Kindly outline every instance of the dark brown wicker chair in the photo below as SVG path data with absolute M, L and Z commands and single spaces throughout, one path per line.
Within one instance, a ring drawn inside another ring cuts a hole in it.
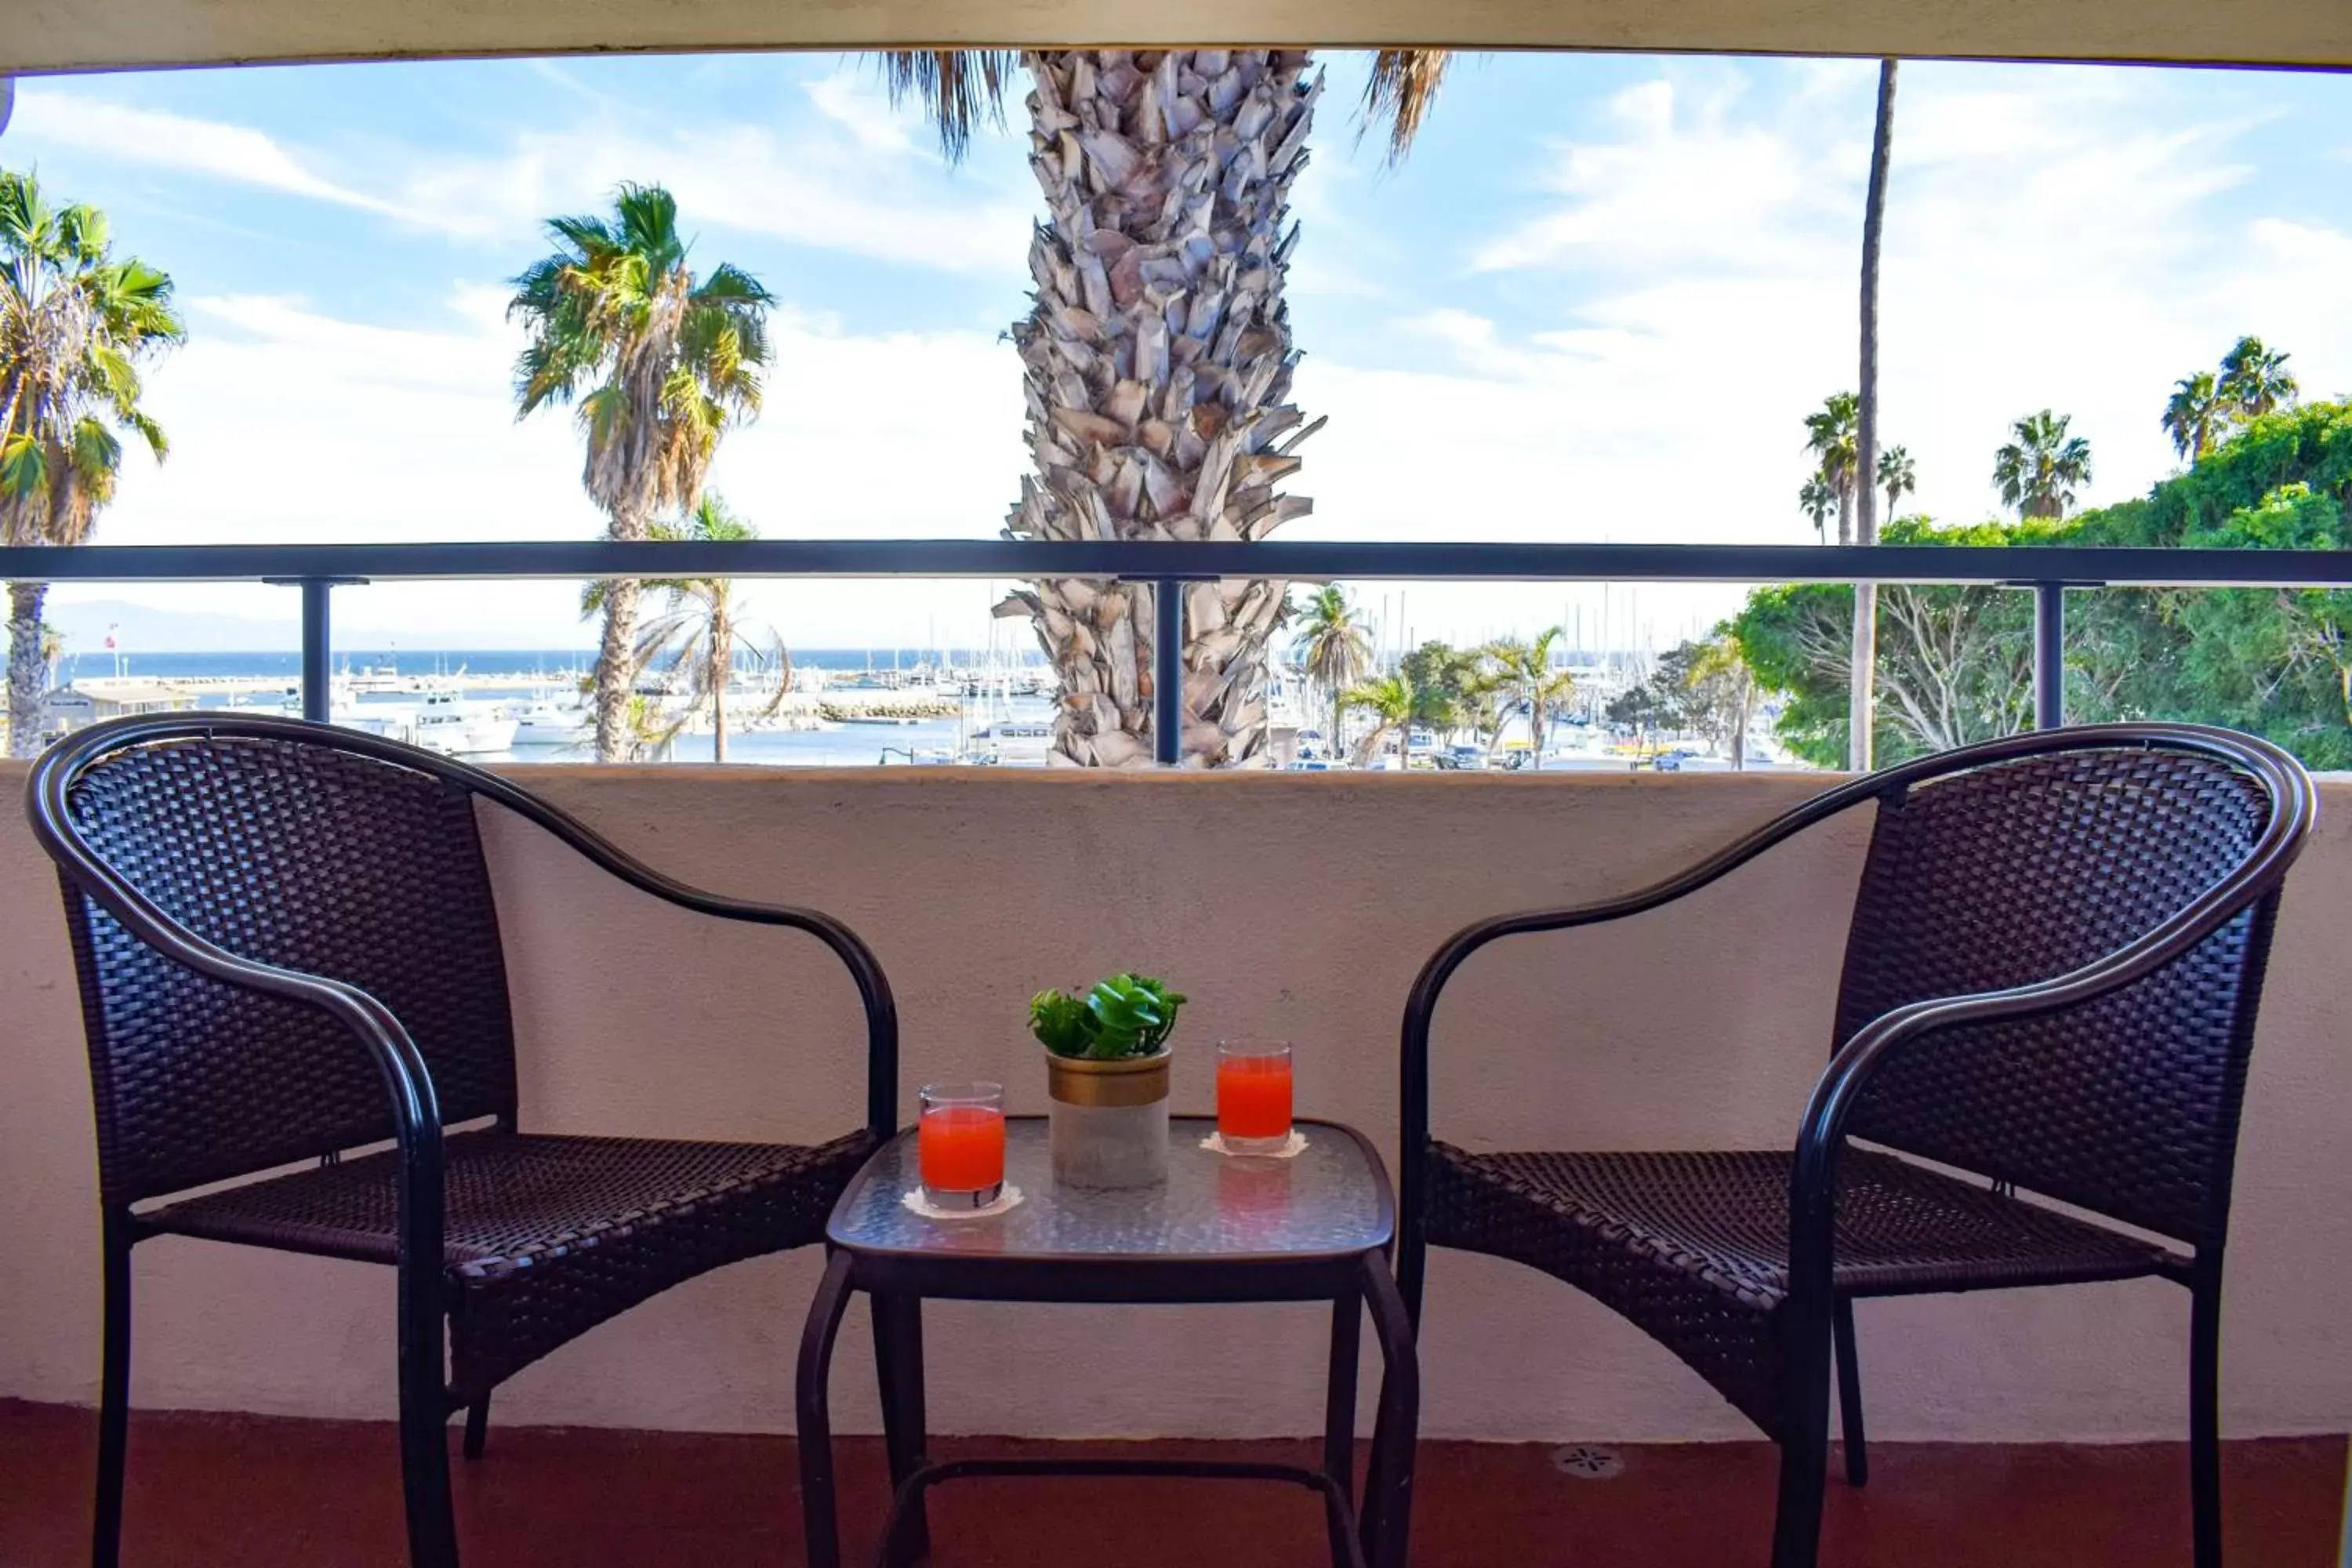
M 464 1407 L 467 1456 L 480 1453 L 491 1391 L 503 1380 L 588 1329 L 685 1279 L 732 1261 L 820 1241 L 832 1204 L 867 1154 L 895 1129 L 897 1020 L 885 974 L 863 942 L 827 915 L 717 897 L 667 879 L 510 781 L 387 740 L 288 720 L 193 714 L 103 723 L 59 743 L 33 770 L 26 805 L 37 837 L 58 865 L 84 1006 L 96 1105 L 105 1288 L 101 1419 L 93 1563 L 111 1566 L 119 1554 L 131 1335 L 131 1248 L 147 1237 L 176 1234 L 396 1267 L 400 1436 L 412 1563 L 444 1568 L 457 1562 L 445 1423 Z M 867 1018 L 867 1125 L 817 1147 L 532 1135 L 520 1131 L 510 1010 L 498 922 L 476 817 L 478 797 L 516 812 L 635 888 L 701 914 L 807 931 L 846 964 Z M 171 1194 L 303 1163 L 307 1167 L 174 1201 Z
M 2195 1562 L 2219 1568 L 2221 1532 L 2217 1396 L 2220 1291 L 2242 1092 L 2279 889 L 2314 820 L 2310 781 L 2291 757 L 2253 738 L 2185 725 L 2095 726 L 2023 735 L 1929 757 L 1833 789 L 1671 879 L 1619 900 L 1487 921 L 1459 932 L 1431 959 L 1413 988 L 1403 1024 L 1401 1285 L 1417 1321 L 1429 1245 L 1517 1259 L 1582 1289 L 1661 1341 L 1781 1446 L 1775 1568 L 1807 1568 L 1819 1542 L 1833 1352 L 1850 1480 L 1867 1477 L 1852 1304 L 1857 1298 L 2160 1277 L 2191 1289 L 2191 1465 Z M 1500 937 L 1594 924 L 1643 912 L 1693 892 L 1800 831 L 1866 802 L 1877 816 L 1852 923 L 1832 1058 L 1790 1150 L 1747 1152 L 1475 1154 L 1429 1136 L 1428 1033 L 1442 987 L 1468 955 Z M 2155 1243 L 2016 1195 L 2021 1188 L 2166 1238 Z

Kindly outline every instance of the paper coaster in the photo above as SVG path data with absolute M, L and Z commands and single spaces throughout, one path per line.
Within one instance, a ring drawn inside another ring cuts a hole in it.
M 1201 1142 L 1200 1148 L 1212 1152 L 1235 1158 L 1294 1159 L 1309 1146 L 1303 1132 L 1294 1126 L 1287 1140 L 1280 1148 L 1261 1153 L 1239 1152 L 1229 1149 L 1223 1142 L 1221 1134 L 1213 1131 Z
M 919 1188 L 910 1189 L 902 1194 L 902 1203 L 911 1212 L 929 1219 L 950 1221 L 988 1217 L 1003 1214 L 1023 1202 L 1024 1194 L 1017 1186 L 1006 1184 L 995 1200 L 986 1205 L 973 1208 L 942 1208 L 932 1204 Z

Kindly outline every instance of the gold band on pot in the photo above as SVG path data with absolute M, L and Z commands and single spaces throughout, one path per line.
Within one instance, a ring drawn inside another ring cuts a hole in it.
M 1153 1056 L 1111 1059 L 1092 1059 L 1047 1055 L 1050 1098 L 1061 1103 L 1087 1107 L 1130 1107 L 1146 1105 L 1166 1099 L 1170 1091 L 1169 1066 L 1172 1054 L 1164 1049 Z

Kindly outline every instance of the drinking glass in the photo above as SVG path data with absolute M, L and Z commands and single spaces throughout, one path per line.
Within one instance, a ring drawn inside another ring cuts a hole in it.
M 1291 1046 L 1284 1041 L 1236 1039 L 1220 1041 L 1217 1049 L 1216 1104 L 1219 1134 L 1227 1151 L 1237 1153 L 1273 1153 L 1286 1147 L 1291 1135 L 1294 1095 Z
M 920 1181 L 926 1200 L 941 1208 L 981 1208 L 997 1200 L 1003 1187 L 1005 1162 L 1005 1132 L 1003 1086 L 997 1082 L 973 1081 L 926 1085 L 921 1088 L 918 1141 Z

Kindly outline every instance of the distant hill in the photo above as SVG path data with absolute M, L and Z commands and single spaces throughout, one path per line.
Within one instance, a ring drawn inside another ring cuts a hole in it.
M 68 655 L 102 655 L 110 627 L 121 647 L 133 652 L 165 650 L 197 652 L 257 651 L 299 648 L 299 621 L 291 616 L 281 621 L 209 613 L 162 610 L 147 605 L 110 600 L 62 603 L 52 600 L 44 617 L 65 637 Z

